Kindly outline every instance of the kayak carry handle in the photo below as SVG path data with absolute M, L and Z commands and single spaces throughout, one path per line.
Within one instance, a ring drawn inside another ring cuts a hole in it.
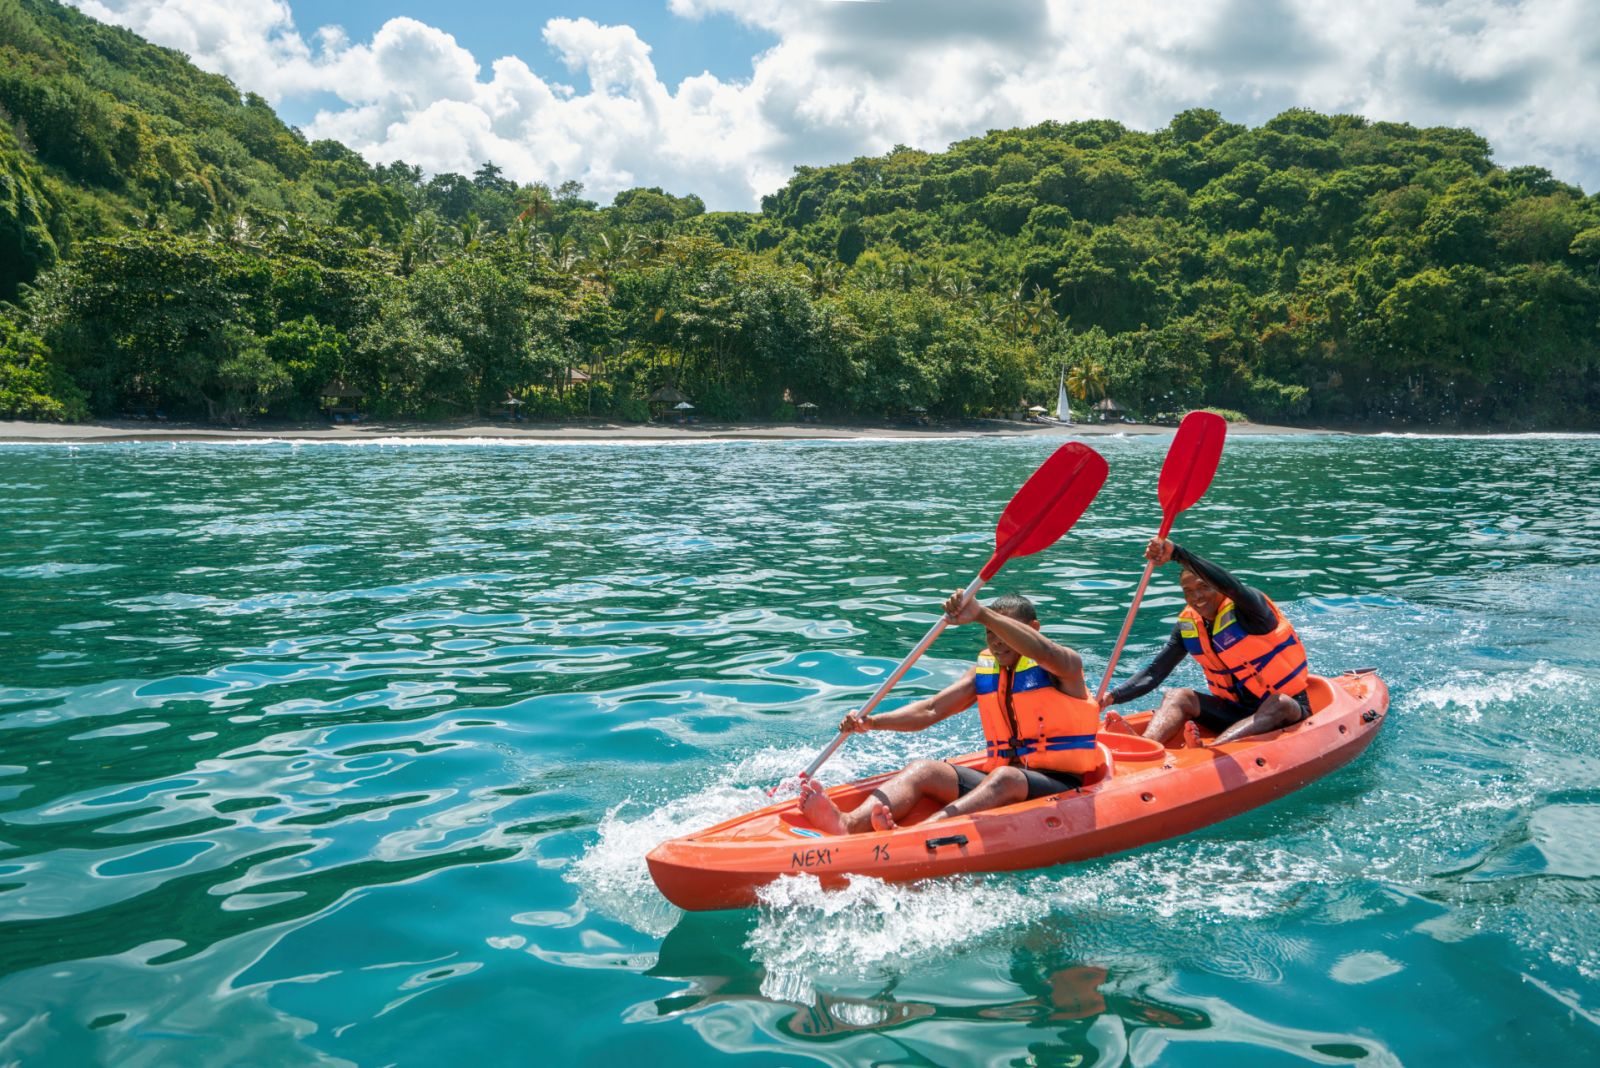
M 967 836 L 960 834 L 927 839 L 925 845 L 928 851 L 932 852 L 937 850 L 940 846 L 953 845 L 964 847 L 968 844 Z

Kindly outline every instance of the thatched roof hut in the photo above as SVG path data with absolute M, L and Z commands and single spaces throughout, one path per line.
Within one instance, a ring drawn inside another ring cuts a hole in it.
M 674 406 L 680 403 L 690 402 L 690 397 L 673 387 L 664 386 L 651 393 L 647 401 L 652 404 L 663 404 L 669 406 Z
M 365 392 L 357 387 L 351 386 L 340 380 L 334 380 L 325 385 L 321 392 L 321 402 L 322 410 L 339 422 L 346 421 L 346 417 L 353 419 L 359 418 L 361 400 L 365 397 Z

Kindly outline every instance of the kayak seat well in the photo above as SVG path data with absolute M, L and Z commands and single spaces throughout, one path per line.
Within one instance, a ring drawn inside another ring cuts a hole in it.
M 1162 759 L 1166 753 L 1166 748 L 1160 743 L 1140 736 L 1114 732 L 1102 732 L 1095 737 L 1100 748 L 1120 761 L 1146 761 Z
M 1313 715 L 1329 706 L 1334 700 L 1332 685 L 1328 680 L 1322 677 L 1313 675 L 1308 679 L 1307 698 Z

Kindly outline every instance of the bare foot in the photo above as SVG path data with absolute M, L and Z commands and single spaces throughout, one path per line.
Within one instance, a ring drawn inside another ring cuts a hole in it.
M 1204 747 L 1197 725 L 1192 720 L 1185 722 L 1183 729 L 1183 736 L 1185 748 L 1200 749 Z
M 1115 733 L 1133 735 L 1137 733 L 1120 714 L 1113 712 L 1107 712 L 1103 724 L 1103 730 L 1108 733 Z
M 897 829 L 897 825 L 888 806 L 881 801 L 877 801 L 873 805 L 870 812 L 870 821 L 873 829 L 879 831 L 891 831 Z
M 802 781 L 800 792 L 800 810 L 816 829 L 825 833 L 838 835 L 847 833 L 843 815 L 826 793 L 822 784 L 814 779 L 808 778 Z

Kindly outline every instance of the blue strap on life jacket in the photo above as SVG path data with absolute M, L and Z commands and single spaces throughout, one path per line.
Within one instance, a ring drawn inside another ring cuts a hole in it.
M 1251 660 L 1252 664 L 1258 672 L 1269 664 L 1282 652 L 1298 643 L 1297 637 L 1292 633 L 1285 640 L 1268 652 Z
M 1303 661 L 1287 675 L 1278 681 L 1272 688 L 1275 691 L 1281 691 L 1283 686 L 1302 672 L 1306 670 L 1308 666 L 1307 662 Z
M 1241 676 L 1259 675 L 1260 671 L 1267 666 L 1282 652 L 1299 643 L 1296 635 L 1291 635 L 1282 642 L 1266 653 L 1236 667 L 1222 663 L 1222 669 L 1234 677 L 1236 682 L 1241 681 Z M 1298 669 L 1283 680 L 1287 681 L 1298 673 Z M 1250 669 L 1246 675 L 1246 668 Z
M 1011 738 L 1001 742 L 988 743 L 987 752 L 988 757 L 1004 759 L 1020 758 L 1040 751 L 1049 752 L 1076 750 L 1092 750 L 1097 745 L 1094 733 L 1080 735 L 1054 736 L 1043 738 L 1041 746 L 1038 739 L 1027 740 Z
M 1057 736 L 1044 738 L 1044 751 L 1085 750 L 1093 749 L 1096 744 L 1096 738 L 1094 734 L 1085 734 L 1081 735 Z

